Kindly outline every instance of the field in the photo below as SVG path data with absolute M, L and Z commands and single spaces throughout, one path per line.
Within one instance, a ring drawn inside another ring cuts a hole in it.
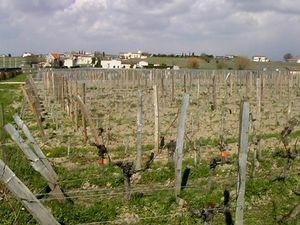
M 281 70 L 285 70 L 287 68 L 293 69 L 300 70 L 300 65 L 296 63 L 289 63 L 277 61 L 267 62 L 269 63 L 257 62 L 253 62 L 251 60 L 245 69 L 256 70 L 262 70 L 263 68 L 267 68 L 267 70 L 271 70 L 272 71 L 277 69 Z M 177 65 L 181 68 L 188 68 L 188 62 L 189 58 L 171 57 L 150 57 L 144 60 L 152 64 L 165 64 L 169 66 Z M 200 60 L 199 67 L 199 69 L 210 70 L 214 69 L 218 69 L 218 64 L 218 63 L 223 65 L 219 65 L 222 69 L 229 69 L 233 70 L 237 69 L 237 67 L 234 60 L 233 59 L 223 60 L 219 60 L 213 59 L 209 61 L 209 63 L 204 60 Z M 132 60 L 135 61 L 137 60 Z
M 6 122 L 13 123 L 12 115 L 18 111 L 52 164 L 59 177 L 59 184 L 64 191 L 67 201 L 61 204 L 54 196 L 47 193 L 47 183 L 30 165 L 21 151 L 6 135 L 1 158 L 29 188 L 36 195 L 44 195 L 41 201 L 61 224 L 204 224 L 204 217 L 198 218 L 192 212 L 212 209 L 215 219 L 206 224 L 225 224 L 222 210 L 216 209 L 222 207 L 224 190 L 230 191 L 230 205 L 225 209 L 230 209 L 234 220 L 236 208 L 238 170 L 240 110 L 241 102 L 246 101 L 250 103 L 250 120 L 244 224 L 298 224 L 299 214 L 290 218 L 285 217 L 299 202 L 299 180 L 300 161 L 299 157 L 300 117 L 300 75 L 279 71 L 263 71 L 181 70 L 176 71 L 164 70 L 114 70 L 80 69 L 78 70 L 50 70 L 40 71 L 34 78 L 39 97 L 43 105 L 42 122 L 45 137 L 41 136 L 34 115 L 27 103 L 24 106 L 19 85 L 0 86 L 0 100 L 4 105 Z M 187 183 L 177 199 L 174 194 L 175 182 L 175 171 L 171 143 L 177 139 L 180 110 L 184 94 L 189 94 L 189 103 L 185 123 L 183 170 L 190 168 L 190 174 Z M 1 202 L 0 211 L 1 224 L 36 224 L 35 220 L 9 192 L 4 184 L 0 183 Z M 129 199 L 124 169 L 120 168 L 120 163 L 137 163 L 139 157 L 137 149 L 142 149 L 142 167 L 144 167 L 151 153 L 155 152 L 155 158 L 152 164 L 143 171 L 134 174 L 131 178 L 131 193 Z M 110 165 L 105 154 L 105 165 L 99 165 L 99 150 L 93 143 L 106 145 L 111 161 Z M 292 121 L 296 121 L 287 135 L 282 132 Z M 225 150 L 229 155 L 224 158 L 219 155 Z M 22 75 L 14 79 L 23 80 L 27 75 Z

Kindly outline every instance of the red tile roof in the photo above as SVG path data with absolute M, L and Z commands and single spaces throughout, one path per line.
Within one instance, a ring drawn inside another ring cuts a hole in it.
M 51 53 L 52 57 L 55 59 L 59 59 L 61 55 L 62 54 L 56 53 Z

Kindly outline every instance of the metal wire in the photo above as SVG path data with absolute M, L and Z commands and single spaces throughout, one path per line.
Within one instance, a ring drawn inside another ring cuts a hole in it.
M 157 216 L 141 217 L 135 218 L 138 220 L 158 219 L 161 218 L 169 218 L 181 215 L 181 216 L 185 213 L 181 212 L 183 213 L 178 213 L 168 214 Z M 104 224 L 111 223 L 113 224 L 120 223 L 124 222 L 124 219 L 120 219 L 116 220 L 111 220 L 105 221 L 93 222 L 87 223 L 75 224 L 78 225 L 91 225 Z

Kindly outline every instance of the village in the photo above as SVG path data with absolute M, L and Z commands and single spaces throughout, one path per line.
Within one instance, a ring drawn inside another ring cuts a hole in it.
M 300 65 L 300 56 L 294 56 L 289 53 L 285 54 L 282 61 L 272 61 L 270 57 L 264 56 L 252 56 L 251 59 L 245 56 L 231 55 L 226 55 L 222 56 L 218 55 L 215 56 L 207 54 L 196 55 L 192 53 L 178 55 L 172 54 L 151 54 L 140 51 L 134 52 L 122 52 L 118 54 L 106 54 L 105 52 L 77 51 L 70 51 L 72 52 L 60 53 L 36 54 L 29 52 L 25 52 L 20 56 L 12 56 L 9 54 L 2 54 L 0 57 L 0 68 L 55 68 L 59 69 L 70 68 L 85 68 L 122 69 L 172 69 L 177 70 L 181 68 L 202 69 L 247 69 L 266 68 L 271 67 L 272 69 L 287 68 L 291 67 L 291 70 L 299 70 L 298 65 Z M 236 63 L 237 61 L 245 65 L 241 67 L 237 65 L 236 67 L 232 66 L 232 63 Z M 206 66 L 210 64 L 213 66 Z

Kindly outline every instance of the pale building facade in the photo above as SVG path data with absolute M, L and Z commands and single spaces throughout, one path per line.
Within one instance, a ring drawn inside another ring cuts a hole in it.
M 101 63 L 102 68 L 107 69 L 117 69 L 122 68 L 122 64 L 120 60 L 102 60 Z

